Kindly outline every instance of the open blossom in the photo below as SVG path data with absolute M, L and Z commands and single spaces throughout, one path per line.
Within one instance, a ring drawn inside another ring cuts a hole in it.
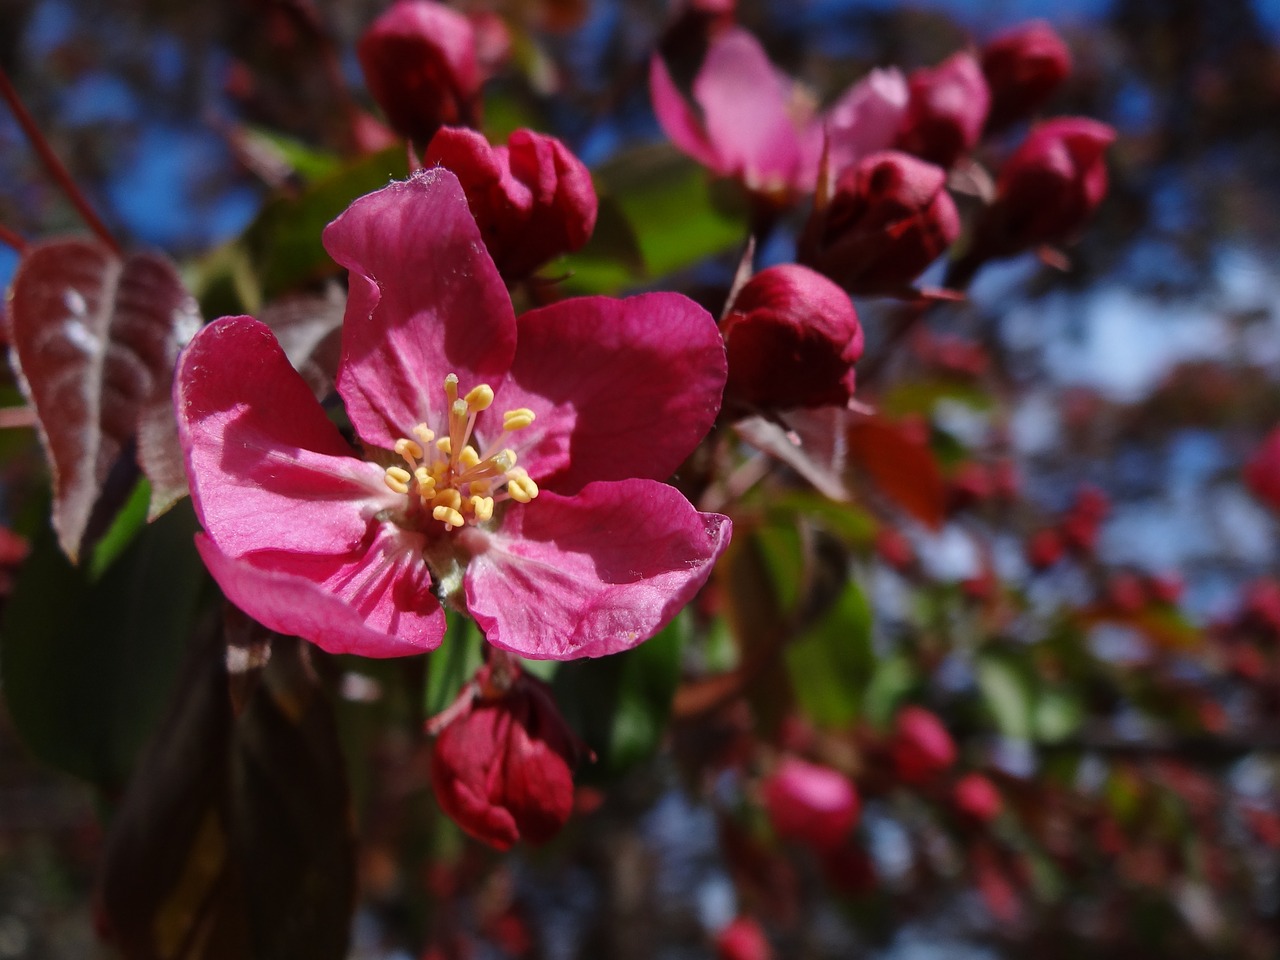
M 558 659 L 603 655 L 636 646 L 666 624 L 703 584 L 731 532 L 727 517 L 701 513 L 665 482 L 710 427 L 718 410 L 726 370 L 723 344 L 711 316 L 680 294 L 656 293 L 625 300 L 590 298 L 565 301 L 515 317 L 504 285 L 485 249 L 456 177 L 438 167 L 356 200 L 324 233 L 326 248 L 351 273 L 337 387 L 369 459 L 356 458 L 266 327 L 249 317 L 223 318 L 198 333 L 180 360 L 174 393 L 194 503 L 205 530 L 197 545 L 227 597 L 269 628 L 308 639 L 328 650 L 375 656 L 401 655 L 437 647 L 445 629 L 439 595 L 470 612 L 493 645 L 528 657 Z
M 897 70 L 876 70 L 848 90 L 827 112 L 819 114 L 812 101 L 791 79 L 775 68 L 754 36 L 742 28 L 730 27 L 714 35 L 690 90 L 696 107 L 685 99 L 660 55 L 651 59 L 650 86 L 655 112 L 663 128 L 676 146 L 718 175 L 739 179 L 748 190 L 783 204 L 814 189 L 826 135 L 831 169 L 838 170 L 864 155 L 892 145 L 907 105 L 906 81 Z

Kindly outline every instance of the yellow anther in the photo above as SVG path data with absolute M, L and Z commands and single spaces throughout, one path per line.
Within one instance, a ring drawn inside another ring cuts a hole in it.
M 465 519 L 458 510 L 442 505 L 434 508 L 432 514 L 433 518 L 446 524 L 447 528 L 460 527 L 465 524 Z
M 436 478 L 431 475 L 429 470 L 425 466 L 420 466 L 414 472 L 414 478 L 417 482 L 419 495 L 428 498 L 433 496 L 436 483 Z
M 458 378 L 455 374 L 451 373 L 446 376 L 444 383 L 444 390 L 451 404 L 457 399 L 458 383 Z
M 413 465 L 424 456 L 424 452 L 422 446 L 415 441 L 407 438 L 402 438 L 397 440 L 394 446 L 394 451 Z
M 451 453 L 451 442 L 449 437 L 442 437 L 435 441 L 435 445 L 438 451 L 447 456 Z
M 469 488 L 472 494 L 484 497 L 488 495 L 491 489 L 490 483 L 485 480 L 470 481 Z
M 533 411 L 527 408 L 518 408 L 511 410 L 505 411 L 503 415 L 503 431 L 513 431 L 526 428 L 534 422 L 536 415 Z
M 536 484 L 523 468 L 516 468 L 508 473 L 508 480 L 507 489 L 512 499 L 522 503 L 527 503 L 536 498 L 539 491 Z
M 494 393 L 491 387 L 485 383 L 475 387 L 466 394 L 465 401 L 469 409 L 473 412 L 479 412 L 485 410 L 493 403 Z
M 514 468 L 518 460 L 516 452 L 509 448 L 505 448 L 491 459 L 504 473 Z
M 436 435 L 425 423 L 421 423 L 414 427 L 412 431 L 420 442 L 424 449 L 433 443 Z
M 462 501 L 462 497 L 458 490 L 454 488 L 447 488 L 436 494 L 433 504 L 437 508 L 441 506 L 456 510 L 461 506 Z
M 470 510 L 477 522 L 483 522 L 488 521 L 492 517 L 494 506 L 494 500 L 486 496 L 478 496 L 472 495 L 469 500 L 470 506 Z
M 384 476 L 384 481 L 389 489 L 398 494 L 407 494 L 409 490 L 408 482 L 411 478 L 410 474 L 403 468 L 396 466 L 386 468 Z
M 462 449 L 457 458 L 456 462 L 465 468 L 470 468 L 475 466 L 481 461 L 478 453 L 473 446 L 469 444 Z

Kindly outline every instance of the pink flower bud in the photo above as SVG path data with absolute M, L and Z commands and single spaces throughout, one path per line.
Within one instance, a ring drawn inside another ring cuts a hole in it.
M 945 189 L 946 173 L 940 168 L 899 151 L 884 151 L 869 155 L 842 173 L 828 202 L 816 206 L 799 241 L 799 260 L 833 279 L 851 293 L 865 295 L 899 292 L 904 289 L 956 239 L 961 227 L 955 204 Z
M 859 797 L 854 786 L 846 777 L 834 770 L 793 757 L 786 757 L 763 785 L 763 800 L 770 821 L 779 838 L 805 843 L 820 852 L 832 849 L 842 844 L 858 819 L 860 808 Z
M 746 916 L 739 916 L 732 921 L 721 931 L 716 940 L 716 960 L 771 960 L 773 953 L 763 930 L 755 920 Z
M 550 840 L 566 822 L 573 808 L 572 768 L 585 749 L 557 710 L 548 685 L 522 673 L 504 694 L 489 690 L 489 670 L 485 666 L 476 677 L 478 690 L 463 711 L 436 738 L 430 764 L 431 782 L 441 809 L 467 833 L 503 851 L 521 839 L 536 844 Z
M 898 712 L 894 739 L 891 745 L 891 754 L 898 777 L 907 784 L 923 785 L 954 764 L 957 757 L 957 750 L 953 739 L 935 714 L 919 706 L 909 706 Z
M 1040 245 L 1064 242 L 1080 230 L 1105 197 L 1108 182 L 1104 153 L 1116 137 L 1111 127 L 1089 118 L 1063 117 L 1039 124 L 999 171 L 994 204 L 986 210 L 975 230 L 973 259 L 1009 256 Z
M 915 551 L 910 541 L 899 530 L 883 525 L 877 532 L 874 543 L 875 550 L 884 562 L 896 570 L 905 572 L 916 563 Z
M 970 773 L 960 779 L 954 786 L 952 796 L 954 805 L 959 813 L 966 818 L 980 824 L 987 824 L 996 818 L 1001 811 L 1003 804 L 999 791 L 987 777 L 977 773 Z
M 1006 31 L 993 38 L 982 50 L 982 70 L 991 94 L 991 108 L 986 127 L 990 131 L 995 131 L 1028 117 L 1044 104 L 1072 70 L 1071 56 L 1065 44 L 1049 24 L 1040 20 L 1035 20 Z
M 469 19 L 441 4 L 424 0 L 397 0 L 361 36 L 356 50 L 371 94 L 400 135 L 424 144 L 441 125 L 477 125 L 480 117 L 480 88 L 482 79 L 477 60 L 475 31 Z
M 910 97 L 897 142 L 898 148 L 945 168 L 950 167 L 973 148 L 980 138 L 990 105 L 990 94 L 980 66 L 972 54 L 961 50 L 933 69 L 924 68 L 914 71 L 908 78 Z
M 1244 470 L 1244 479 L 1253 495 L 1273 510 L 1280 511 L 1280 426 L 1271 431 L 1249 461 Z
M 757 274 L 740 289 L 721 326 L 727 345 L 729 370 L 726 396 L 741 406 L 766 410 L 846 404 L 854 393 L 855 375 L 852 365 L 863 352 L 863 333 L 849 296 L 827 278 L 797 264 L 773 266 Z
M 1044 570 L 1054 565 L 1062 558 L 1065 548 L 1062 536 L 1057 529 L 1045 528 L 1035 531 L 1028 539 L 1026 548 L 1027 560 L 1031 567 L 1037 570 Z
M 437 132 L 424 153 L 424 164 L 444 166 L 458 177 L 488 249 L 505 280 L 519 280 L 555 256 L 579 249 L 591 235 L 597 215 L 597 198 L 588 169 L 559 139 L 521 128 L 510 135 L 506 146 L 492 147 L 482 135 L 469 129 L 446 127 Z

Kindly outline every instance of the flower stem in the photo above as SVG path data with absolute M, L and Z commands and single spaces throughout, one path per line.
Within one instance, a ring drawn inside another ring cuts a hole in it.
M 0 224 L 0 242 L 9 247 L 21 255 L 25 253 L 28 245 L 25 239 L 15 232 Z
M 117 255 L 123 254 L 120 245 L 94 210 L 65 167 L 53 151 L 48 142 L 23 104 L 5 71 L 0 67 L 0 97 L 3 97 L 46 170 L 75 208 L 87 226 Z

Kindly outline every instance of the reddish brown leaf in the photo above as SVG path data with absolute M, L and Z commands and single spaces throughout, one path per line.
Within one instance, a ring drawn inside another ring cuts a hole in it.
M 53 240 L 30 247 L 19 263 L 10 292 L 11 359 L 37 415 L 39 431 L 52 468 L 54 492 L 53 523 L 63 550 L 75 561 L 82 549 L 88 523 L 113 467 L 138 439 L 140 465 L 153 483 L 152 515 L 186 492 L 169 394 L 176 354 L 200 325 L 198 310 L 171 263 L 159 254 L 137 253 L 121 259 L 99 241 L 79 238 Z
M 847 430 L 848 450 L 852 473 L 866 475 L 881 493 L 919 521 L 934 529 L 941 527 L 945 516 L 946 485 L 936 460 L 926 443 L 912 436 L 900 426 L 882 417 L 868 416 L 857 418 Z
M 260 312 L 259 319 L 270 327 L 292 365 L 299 371 L 318 397 L 323 397 L 333 389 L 340 352 L 340 334 L 345 308 L 345 293 L 334 284 L 323 295 L 294 296 L 275 301 Z

